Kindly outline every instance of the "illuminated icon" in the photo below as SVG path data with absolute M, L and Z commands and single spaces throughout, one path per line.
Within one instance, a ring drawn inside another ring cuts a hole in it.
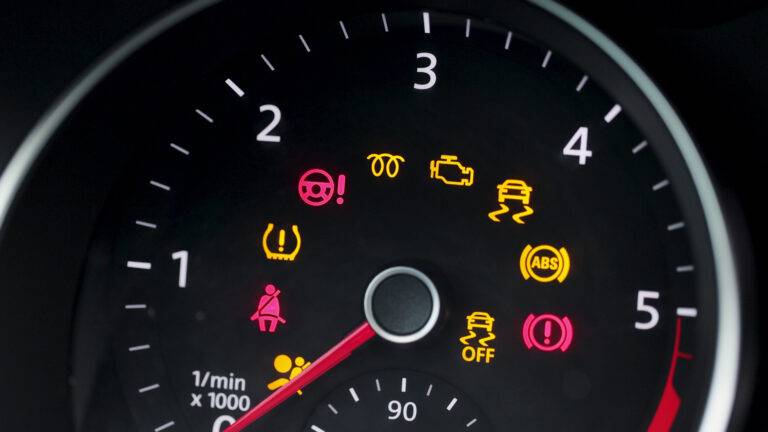
M 275 357 L 273 363 L 274 369 L 279 373 L 284 375 L 267 384 L 267 388 L 272 391 L 273 391 L 287 384 L 291 380 L 292 380 L 307 368 L 312 363 L 307 361 L 303 357 L 298 356 L 294 359 L 285 354 L 280 354 Z M 302 390 L 298 390 L 297 393 L 301 396 L 303 394 Z
M 527 245 L 522 252 L 520 257 L 519 264 L 522 275 L 526 280 L 532 278 L 540 282 L 546 283 L 556 280 L 561 283 L 565 280 L 569 273 L 570 267 L 570 258 L 567 250 L 563 247 L 558 249 L 549 245 L 539 245 L 535 247 Z
M 379 177 L 386 172 L 387 177 L 394 178 L 398 175 L 400 167 L 400 163 L 405 161 L 403 156 L 386 153 L 380 153 L 376 154 L 369 154 L 366 159 L 371 160 L 371 172 L 375 177 Z
M 533 214 L 534 210 L 529 206 L 531 195 L 533 188 L 527 185 L 524 180 L 508 179 L 502 183 L 497 185 L 498 195 L 499 210 L 488 213 L 488 217 L 495 222 L 501 222 L 499 216 L 510 212 L 509 206 L 505 203 L 508 201 L 520 201 L 523 210 L 512 214 L 512 219 L 519 224 L 525 224 L 523 218 Z
M 255 313 L 250 318 L 251 321 L 258 321 L 259 331 L 264 332 L 274 333 L 278 324 L 285 324 L 286 320 L 280 316 L 280 303 L 278 296 L 282 293 L 272 284 L 267 284 L 264 290 L 265 294 L 261 296 Z
M 568 317 L 564 317 L 560 318 L 552 314 L 542 314 L 537 317 L 533 314 L 529 314 L 524 323 L 522 333 L 524 342 L 528 349 L 536 348 L 542 351 L 548 352 L 558 350 L 563 352 L 567 351 L 573 340 L 573 329 L 570 321 Z
M 476 311 L 465 317 L 467 322 L 466 326 L 468 334 L 458 339 L 464 346 L 461 353 L 462 358 L 465 362 L 490 363 L 495 355 L 495 348 L 489 347 L 489 342 L 497 338 L 493 332 L 493 324 L 495 320 L 489 313 L 485 312 Z M 479 334 L 474 330 L 479 330 L 482 337 L 475 339 Z
M 334 192 L 338 194 L 336 201 L 339 205 L 343 204 L 344 200 L 343 196 L 345 192 L 346 180 L 346 176 L 342 174 L 338 176 L 338 185 L 327 171 L 316 168 L 307 171 L 302 175 L 298 183 L 298 193 L 303 202 L 311 206 L 321 206 L 326 204 L 333 198 Z
M 279 229 L 277 237 L 277 245 L 276 250 L 270 246 L 270 238 L 274 244 L 274 240 L 271 235 L 274 230 L 274 224 L 269 222 L 262 238 L 262 245 L 267 259 L 274 260 L 294 261 L 300 250 L 301 246 L 301 238 L 298 226 L 296 225 L 292 225 L 292 231 L 295 242 L 294 248 L 288 253 L 285 244 L 286 233 L 284 229 Z
M 468 187 L 472 185 L 474 181 L 474 169 L 470 167 L 465 167 L 462 163 L 458 161 L 458 156 L 452 155 L 441 155 L 440 159 L 430 161 L 430 178 L 441 180 L 444 184 L 454 186 L 464 186 Z

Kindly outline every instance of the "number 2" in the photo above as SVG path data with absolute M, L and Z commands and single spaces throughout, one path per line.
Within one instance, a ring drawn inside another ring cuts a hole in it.
M 427 79 L 426 83 L 414 83 L 413 88 L 417 90 L 426 90 L 431 88 L 435 85 L 437 78 L 436 74 L 434 69 L 437 63 L 437 59 L 433 54 L 426 52 L 421 52 L 416 55 L 416 59 L 426 58 L 428 62 L 427 66 L 423 67 L 417 67 L 417 72 L 422 73 L 427 75 Z
M 280 142 L 282 138 L 278 135 L 272 135 L 271 133 L 279 123 L 281 119 L 281 113 L 280 109 L 276 106 L 271 104 L 260 105 L 259 111 L 263 113 L 263 112 L 268 111 L 273 114 L 273 119 L 261 132 L 257 134 L 257 141 L 266 142 Z

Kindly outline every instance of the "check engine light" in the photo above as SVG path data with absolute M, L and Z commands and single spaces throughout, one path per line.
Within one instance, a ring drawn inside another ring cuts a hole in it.
M 529 314 L 524 323 L 522 333 L 524 342 L 528 349 L 535 348 L 542 351 L 549 352 L 558 350 L 565 352 L 568 350 L 573 340 L 573 330 L 571 322 L 567 316 L 561 318 L 551 314 L 544 314 L 537 316 L 533 314 Z

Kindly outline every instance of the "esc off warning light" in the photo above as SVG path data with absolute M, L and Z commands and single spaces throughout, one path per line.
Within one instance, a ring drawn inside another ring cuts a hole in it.
M 495 348 L 489 346 L 489 342 L 497 338 L 493 332 L 493 325 L 495 320 L 488 312 L 476 311 L 466 317 L 467 323 L 467 335 L 459 339 L 463 347 L 461 353 L 462 360 L 469 363 L 484 363 L 489 364 L 495 356 Z

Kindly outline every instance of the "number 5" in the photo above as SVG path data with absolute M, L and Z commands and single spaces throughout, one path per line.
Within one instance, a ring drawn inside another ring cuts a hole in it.
M 431 88 L 435 85 L 437 77 L 434 69 L 437 63 L 437 59 L 433 54 L 426 52 L 421 52 L 416 55 L 417 59 L 425 58 L 428 59 L 428 63 L 426 67 L 417 67 L 417 72 L 420 73 L 426 74 L 428 78 L 426 83 L 422 84 L 418 83 L 413 83 L 413 88 L 417 90 L 426 90 Z
M 659 299 L 659 293 L 654 291 L 645 291 L 641 290 L 638 291 L 637 304 L 637 311 L 646 313 L 650 315 L 650 319 L 645 322 L 635 321 L 635 328 L 641 330 L 648 330 L 654 328 L 657 324 L 659 320 L 659 311 L 654 307 L 645 303 L 646 299 Z

